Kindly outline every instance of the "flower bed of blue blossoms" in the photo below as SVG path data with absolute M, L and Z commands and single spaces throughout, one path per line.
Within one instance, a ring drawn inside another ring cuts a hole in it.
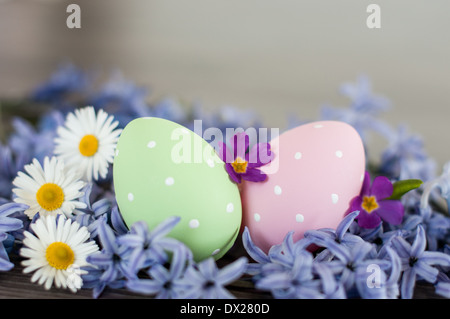
M 178 221 L 177 217 L 169 219 L 154 229 L 148 229 L 145 224 L 137 223 L 128 229 L 123 222 L 115 202 L 111 167 L 106 177 L 89 183 L 84 189 L 82 200 L 87 206 L 71 218 L 89 230 L 90 238 L 98 244 L 99 251 L 87 258 L 89 265 L 83 269 L 82 288 L 91 289 L 94 298 L 99 298 L 106 287 L 126 289 L 160 298 L 234 298 L 226 286 L 237 280 L 245 279 L 252 282 L 255 288 L 276 298 L 412 298 L 417 283 L 421 280 L 435 286 L 435 294 L 450 298 L 450 222 L 447 202 L 450 198 L 450 165 L 445 165 L 440 174 L 432 157 L 427 154 L 421 136 L 408 131 L 406 126 L 392 127 L 380 118 L 391 106 L 387 99 L 372 92 L 369 80 L 365 76 L 352 83 L 344 83 L 339 90 L 350 101 L 346 107 L 323 106 L 318 120 L 337 120 L 349 123 L 359 132 L 365 144 L 366 152 L 370 155 L 370 136 L 376 134 L 386 139 L 386 146 L 376 164 L 367 162 L 367 170 L 372 177 L 385 176 L 392 182 L 412 179 L 424 181 L 421 186 L 408 192 L 401 197 L 404 213 L 400 223 L 392 224 L 384 218 L 375 228 L 363 228 L 357 222 L 360 212 L 356 211 L 347 215 L 336 229 L 310 230 L 301 241 L 294 242 L 289 232 L 282 244 L 273 247 L 267 254 L 254 245 L 247 229 L 238 238 L 247 253 L 222 267 L 211 258 L 198 263 L 194 262 L 188 249 L 181 243 L 166 237 Z M 11 129 L 3 133 L 6 137 L 0 148 L 0 271 L 9 271 L 15 266 L 10 260 L 10 254 L 19 254 L 26 232 L 39 216 L 30 220 L 24 213 L 24 207 L 14 202 L 12 181 L 24 167 L 35 159 L 42 163 L 46 156 L 52 156 L 57 127 L 63 126 L 67 113 L 90 104 L 97 110 L 102 109 L 115 118 L 121 129 L 134 118 L 150 116 L 168 119 L 192 129 L 194 119 L 202 119 L 204 127 L 233 128 L 261 127 L 263 123 L 254 112 L 227 106 L 206 113 L 199 105 L 184 106 L 176 99 L 168 98 L 152 103 L 148 103 L 149 91 L 115 73 L 106 83 L 97 83 L 93 75 L 69 63 L 62 66 L 26 98 L 13 106 L 3 103 L 3 113 L 12 114 Z M 302 123 L 291 119 L 291 128 Z M 307 249 L 312 243 L 319 248 L 313 251 Z

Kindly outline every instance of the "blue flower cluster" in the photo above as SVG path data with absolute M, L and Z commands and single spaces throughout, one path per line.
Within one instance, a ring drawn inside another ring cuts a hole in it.
M 14 232 L 23 228 L 23 223 L 21 219 L 17 216 L 20 212 L 27 208 L 26 205 L 14 203 L 10 203 L 6 202 L 0 206 L 0 271 L 6 271 L 10 270 L 15 266 L 11 261 L 10 263 L 9 254 L 11 251 L 12 246 L 15 239 Z
M 161 298 L 196 298 L 234 298 L 224 287 L 241 277 L 244 273 L 247 263 L 247 257 L 242 257 L 220 270 L 212 257 L 199 263 L 195 262 L 189 248 L 179 241 L 166 236 L 176 226 L 181 218 L 175 217 L 169 218 L 151 230 L 145 222 L 141 221 L 134 224 L 128 230 L 121 217 L 115 204 L 104 197 L 92 203 L 87 202 L 88 208 L 84 211 L 78 213 L 75 219 L 90 230 L 91 238 L 100 243 L 102 250 L 87 257 L 90 266 L 85 268 L 88 272 L 83 278 L 83 288 L 93 289 L 93 297 L 97 299 L 106 287 L 115 288 L 125 288 L 132 291 Z M 87 201 L 91 195 L 92 183 L 85 192 Z
M 232 298 L 226 286 L 245 275 L 252 279 L 257 289 L 269 292 L 276 298 L 412 298 L 417 281 L 424 281 L 436 286 L 436 294 L 450 298 L 450 223 L 448 207 L 450 202 L 450 164 L 445 166 L 441 175 L 437 177 L 435 161 L 426 153 L 423 141 L 418 135 L 411 134 L 404 125 L 394 129 L 379 117 L 391 107 L 388 100 L 373 93 L 367 77 L 360 77 L 356 83 L 345 83 L 340 92 L 350 100 L 349 106 L 340 108 L 329 106 L 323 106 L 319 120 L 340 120 L 350 124 L 360 133 L 368 152 L 370 134 L 380 134 L 388 142 L 378 164 L 366 163 L 373 176 L 382 175 L 392 180 L 419 179 L 425 182 L 423 187 L 409 192 L 401 198 L 406 211 L 402 224 L 394 226 L 384 222 L 374 229 L 362 229 L 355 221 L 358 211 L 348 214 L 336 229 L 309 230 L 302 239 L 294 243 L 292 233 L 288 233 L 283 243 L 272 247 L 267 254 L 253 244 L 250 232 L 246 228 L 242 235 L 242 243 L 248 255 L 240 258 L 220 269 L 212 258 L 196 263 L 189 249 L 182 243 L 167 236 L 180 220 L 176 217 L 168 219 L 152 230 L 142 221 L 126 227 L 115 202 L 111 170 L 106 178 L 86 185 L 83 200 L 87 207 L 76 212 L 72 218 L 89 229 L 91 236 L 99 245 L 100 251 L 87 258 L 91 266 L 83 277 L 84 288 L 91 288 L 96 299 L 107 288 L 120 288 L 161 298 Z M 26 207 L 12 202 L 11 183 L 19 171 L 35 157 L 40 161 L 53 153 L 56 128 L 63 124 L 67 113 L 81 106 L 90 105 L 114 115 L 121 128 L 136 117 L 155 116 L 175 121 L 189 128 L 193 128 L 193 120 L 202 119 L 204 127 L 217 127 L 221 129 L 236 128 L 261 127 L 261 122 L 254 112 L 225 105 L 214 112 L 205 112 L 199 105 L 187 106 L 172 97 L 149 103 L 147 90 L 126 79 L 118 72 L 96 89 L 93 74 L 84 71 L 71 64 L 65 64 L 30 95 L 28 102 L 45 106 L 36 122 L 31 123 L 20 117 L 12 119 L 12 130 L 5 144 L 0 144 L 0 270 L 8 272 L 14 265 L 8 258 L 21 242 L 30 222 L 23 213 Z M 250 264 L 247 257 L 254 259 Z

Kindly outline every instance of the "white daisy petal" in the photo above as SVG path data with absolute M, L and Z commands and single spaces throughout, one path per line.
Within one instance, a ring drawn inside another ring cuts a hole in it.
M 21 264 L 25 267 L 23 271 L 25 273 L 32 273 L 48 266 L 48 264 L 46 260 L 41 258 L 34 258 L 32 259 L 28 259 L 21 262 Z
M 71 169 L 66 168 L 62 160 L 55 157 L 45 157 L 43 166 L 34 158 L 32 164 L 26 165 L 24 169 L 29 175 L 19 171 L 13 182 L 14 187 L 11 191 L 16 195 L 14 202 L 26 204 L 30 207 L 24 212 L 31 220 L 38 211 L 42 216 L 49 215 L 62 214 L 62 208 L 66 202 L 70 202 L 75 207 L 85 207 L 84 203 L 80 202 L 79 198 L 84 194 L 81 191 L 85 184 Z M 67 216 L 71 215 L 72 211 L 66 211 Z
M 34 201 L 36 197 L 36 194 L 27 190 L 26 190 L 19 188 L 15 188 L 13 191 L 18 197 L 28 202 Z
M 25 238 L 23 239 L 23 243 L 25 246 L 32 247 L 33 247 L 34 250 L 38 250 L 40 251 L 45 250 L 45 247 L 39 239 L 27 231 L 24 232 Z
M 17 177 L 13 180 L 13 185 L 23 189 L 25 189 L 29 190 L 34 193 L 38 190 L 41 185 L 45 183 L 45 179 L 42 177 L 42 183 L 34 179 L 27 175 L 22 172 L 18 172 L 18 173 Z
M 32 281 L 30 282 L 35 282 L 39 280 L 41 278 L 42 278 L 45 272 L 46 267 L 42 267 L 38 269 L 37 269 L 32 276 L 30 280 Z
M 62 228 L 63 228 L 62 236 L 60 241 L 66 243 L 69 235 L 69 231 L 71 226 L 71 220 L 69 219 L 67 219 L 64 224 Z
M 27 248 L 22 248 L 20 252 L 21 256 L 29 258 L 34 258 L 39 256 L 39 252 L 35 250 Z
M 37 159 L 33 159 L 32 164 L 25 165 L 24 168 L 27 173 L 35 180 L 40 184 L 45 183 L 45 176 L 44 171 L 41 165 Z
M 54 140 L 56 145 L 55 148 L 55 154 L 64 161 L 67 166 L 73 168 L 77 168 L 82 174 L 82 178 L 86 181 L 98 180 L 100 176 L 103 178 L 107 176 L 109 166 L 112 162 L 114 157 L 114 151 L 120 134 L 122 130 L 116 128 L 118 125 L 118 121 L 114 121 L 114 117 L 101 109 L 96 113 L 92 105 L 84 108 L 75 110 L 75 112 L 68 114 L 63 129 L 57 129 L 57 136 Z M 88 148 L 80 148 L 80 142 L 82 142 Z
M 68 269 L 74 265 L 81 267 L 90 265 L 86 261 L 87 256 L 98 251 L 98 246 L 94 241 L 90 241 L 90 234 L 86 227 L 81 227 L 77 222 L 59 215 L 55 216 L 49 215 L 41 217 L 31 224 L 31 228 L 35 231 L 36 236 L 28 232 L 24 232 L 25 238 L 22 245 L 24 245 L 19 252 L 24 259 L 22 263 L 25 273 L 34 273 L 31 277 L 31 281 L 43 285 L 45 289 L 49 289 L 53 286 L 63 289 L 69 289 L 76 293 L 77 288 L 73 285 L 69 285 L 68 276 L 79 276 Z M 54 253 L 62 249 L 66 251 L 62 256 L 70 256 L 68 257 L 61 257 L 60 253 Z
M 53 283 L 55 276 L 57 270 L 55 268 L 51 268 L 50 272 L 46 278 L 44 287 L 45 287 L 46 290 L 49 290 L 51 287 Z

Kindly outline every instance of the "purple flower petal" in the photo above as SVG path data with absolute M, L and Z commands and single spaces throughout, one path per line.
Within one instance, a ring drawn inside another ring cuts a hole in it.
M 338 258 L 343 262 L 345 263 L 351 260 L 351 254 L 350 250 L 346 247 L 337 243 L 336 241 L 331 239 L 325 238 L 326 247 Z
M 183 271 L 185 268 L 186 264 L 187 254 L 185 246 L 180 246 L 174 251 L 173 256 L 171 263 L 171 267 L 170 271 L 171 275 L 171 278 L 177 278 L 181 276 Z
M 377 201 L 378 201 L 382 200 L 391 196 L 393 191 L 393 186 L 392 184 L 387 177 L 383 176 L 378 176 L 373 181 L 370 193 L 376 197 Z
M 117 234 L 126 234 L 128 231 L 128 229 L 123 220 L 120 213 L 119 212 L 117 205 L 111 209 L 111 223 L 116 231 L 119 233 Z
M 416 272 L 420 277 L 428 282 L 433 283 L 435 282 L 439 273 L 438 269 L 435 268 L 427 264 L 421 260 L 418 260 L 414 265 L 414 269 Z
M 104 281 L 109 283 L 115 281 L 117 278 L 118 280 L 119 272 L 119 271 L 117 267 L 109 266 L 111 267 L 107 267 L 100 277 L 100 281 Z
M 256 288 L 259 289 L 265 290 L 284 289 L 290 287 L 291 283 L 291 279 L 288 273 L 286 272 L 279 272 L 281 273 L 277 273 L 271 274 L 259 280 L 256 284 Z
M 450 298 L 450 283 L 448 282 L 439 282 L 436 286 L 436 291 L 435 289 L 436 294 L 440 295 L 447 298 Z
M 189 287 L 189 289 L 183 294 L 183 298 L 186 299 L 199 299 L 202 295 L 203 292 L 201 286 L 192 286 L 194 287 Z
M 151 235 L 151 240 L 156 239 L 164 237 L 169 234 L 172 229 L 177 225 L 181 218 L 178 216 L 171 216 L 159 224 L 152 230 Z M 146 226 L 148 230 L 148 228 L 147 224 L 144 225 Z
M 304 237 L 308 239 L 313 243 L 319 246 L 325 247 L 326 245 L 326 241 L 325 241 L 327 238 L 333 240 L 337 239 L 336 238 L 336 234 L 335 236 L 334 231 L 328 231 L 328 229 L 321 229 L 317 230 L 309 230 L 304 233 Z
M 351 201 L 348 209 L 345 215 L 347 216 L 348 215 L 355 211 L 361 211 L 362 209 L 361 204 L 362 206 L 362 197 L 360 196 L 355 196 Z
M 293 277 L 300 282 L 308 282 L 312 280 L 313 278 L 313 274 L 309 271 L 305 271 L 305 269 L 310 269 L 312 268 L 313 260 L 311 253 L 310 253 L 306 251 L 303 251 L 295 257 L 294 263 L 291 270 L 292 274 Z
M 252 258 L 257 262 L 262 264 L 269 263 L 270 261 L 269 257 L 257 246 L 254 244 L 252 240 L 248 229 L 245 225 L 244 231 L 242 235 L 242 239 L 243 245 L 245 249 L 250 256 Z
M 337 227 L 336 230 L 336 237 L 340 240 L 342 240 L 343 237 L 346 232 L 355 219 L 360 214 L 359 209 L 356 209 L 350 213 L 345 217 L 343 219 Z
M 144 267 L 141 266 L 145 263 L 146 258 L 144 252 L 142 249 L 135 249 L 130 255 L 128 258 L 127 265 L 126 273 L 127 277 L 131 278 L 135 278 L 140 269 Z
M 161 289 L 161 284 L 152 280 L 146 279 L 138 279 L 134 280 L 131 280 L 127 281 L 126 286 L 129 289 L 135 292 L 137 292 L 145 294 L 154 294 L 158 293 Z
M 397 283 L 401 273 L 401 261 L 398 255 L 391 247 L 387 246 L 386 245 L 386 250 L 388 254 L 391 261 L 391 270 L 389 278 L 387 281 L 387 283 L 393 284 Z
M 423 229 L 422 225 L 418 225 L 415 239 L 411 247 L 411 256 L 417 257 L 421 257 L 420 256 L 424 251 L 426 247 L 426 243 L 427 243 L 424 229 Z
M 411 245 L 403 238 L 399 236 L 395 237 L 391 240 L 391 243 L 393 247 L 399 256 L 399 257 L 403 259 L 411 257 L 410 256 Z
M 7 203 L 0 206 L 0 217 L 3 217 L 8 216 L 14 213 L 22 210 L 26 210 L 29 206 L 28 205 L 12 202 L 11 203 Z
M 353 256 L 353 261 L 356 263 L 363 260 L 365 256 L 369 253 L 372 248 L 372 246 L 370 243 L 366 242 L 362 241 L 364 242 L 359 243 L 353 247 L 351 251 Z
M 421 260 L 429 264 L 438 265 L 449 267 L 450 265 L 450 255 L 436 251 L 424 251 L 421 256 Z
M 234 160 L 235 159 L 225 143 L 221 142 L 218 142 L 219 148 L 218 156 L 220 157 L 223 162 L 228 163 L 232 163 Z
M 363 228 L 369 228 L 369 229 L 377 227 L 381 222 L 381 218 L 374 212 L 370 213 L 371 214 L 368 213 L 364 210 L 362 210 L 358 216 L 357 221 L 358 221 L 358 225 Z
M 234 169 L 231 164 L 227 163 L 225 164 L 225 168 L 228 173 L 230 177 L 234 182 L 239 184 L 240 182 L 241 184 L 242 180 L 241 174 L 237 174 L 234 170 Z
M 379 216 L 385 221 L 393 225 L 397 225 L 401 224 L 402 220 L 403 220 L 404 210 L 403 206 L 401 202 L 397 200 L 386 200 L 378 202 L 379 207 L 376 211 L 372 212 L 375 213 Z
M 213 281 L 218 271 L 217 265 L 212 257 L 211 257 L 207 259 L 198 264 L 198 267 L 205 280 L 209 280 Z
M 140 236 L 136 234 L 127 234 L 117 238 L 117 243 L 121 245 L 125 245 L 129 247 L 135 248 L 138 247 L 143 246 L 144 242 L 144 239 Z
M 170 278 L 170 274 L 168 271 L 164 266 L 160 264 L 155 264 L 157 265 L 153 265 L 148 272 L 149 275 L 156 281 L 160 283 L 163 283 L 168 281 L 172 278 Z
M 245 157 L 245 155 L 249 146 L 249 136 L 244 132 L 239 132 L 234 135 L 230 141 L 233 146 L 233 151 L 234 159 L 238 158 L 236 157 L 241 157 L 243 160 Z
M 266 180 L 267 176 L 267 175 L 258 169 L 256 168 L 248 168 L 246 173 L 241 174 L 242 179 L 253 182 L 261 182 Z
M 412 299 L 416 278 L 416 272 L 412 269 L 407 269 L 403 274 L 402 278 L 401 289 L 401 295 L 402 299 Z
M 331 295 L 339 289 L 338 285 L 333 274 L 329 268 L 327 267 L 325 263 L 319 263 L 317 262 L 312 264 L 316 273 L 321 277 L 323 290 L 326 295 Z
M 103 253 L 100 251 L 86 257 L 88 258 L 86 259 L 88 262 L 97 266 L 103 267 L 107 267 L 111 265 L 112 263 L 112 261 L 111 254 L 109 254 Z
M 281 245 L 284 254 L 292 256 L 294 253 L 294 241 L 293 239 L 294 231 L 290 231 L 285 237 Z
M 106 221 L 100 223 L 98 230 L 98 234 L 102 245 L 105 251 L 110 252 L 116 251 L 115 250 L 116 246 L 115 242 L 116 238 L 111 228 L 107 225 Z
M 365 174 L 363 183 L 362 188 L 360 194 L 360 196 L 369 195 L 370 193 L 370 188 L 371 180 L 369 172 L 366 171 Z
M 106 286 L 106 283 L 102 282 L 98 285 L 99 286 L 94 287 L 93 292 L 93 298 L 96 299 L 101 295 L 103 291 Z
M 228 265 L 219 270 L 219 272 L 216 278 L 216 282 L 225 285 L 234 281 L 241 277 L 245 270 L 247 265 L 247 258 L 245 257 L 240 257 L 240 258 Z
M 282 246 L 283 245 L 273 245 L 269 250 L 268 255 L 272 263 L 276 263 L 285 267 L 292 267 L 292 256 L 287 256 L 284 252 Z
M 15 218 L 5 217 L 1 219 L 0 220 L 0 233 L 5 233 L 11 231 L 13 231 L 19 229 L 23 227 L 23 222 L 20 220 Z
M 133 233 L 142 238 L 144 238 L 146 237 L 149 230 L 148 224 L 144 221 L 137 221 L 131 225 L 131 233 Z
M 7 271 L 11 270 L 14 266 L 15 265 L 11 262 L 7 260 L 6 260 L 0 258 L 0 271 Z
M 269 163 L 273 160 L 274 156 L 274 154 L 270 149 L 270 144 L 268 143 L 257 143 L 259 144 L 255 144 L 247 155 L 246 158 L 248 165 L 249 168 L 258 167 L 265 165 Z

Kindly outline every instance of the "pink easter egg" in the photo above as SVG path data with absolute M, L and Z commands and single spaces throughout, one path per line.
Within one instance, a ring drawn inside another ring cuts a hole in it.
M 271 246 L 281 243 L 288 232 L 294 231 L 294 240 L 301 239 L 307 230 L 326 228 L 336 228 L 344 216 L 351 200 L 360 193 L 365 171 L 365 154 L 362 141 L 356 130 L 346 123 L 334 121 L 321 121 L 303 125 L 285 132 L 270 142 L 272 151 L 276 154 L 274 160 L 260 169 L 268 175 L 268 179 L 264 183 L 246 182 L 242 184 L 241 193 L 243 209 L 243 226 L 248 226 L 253 242 L 266 253 Z

